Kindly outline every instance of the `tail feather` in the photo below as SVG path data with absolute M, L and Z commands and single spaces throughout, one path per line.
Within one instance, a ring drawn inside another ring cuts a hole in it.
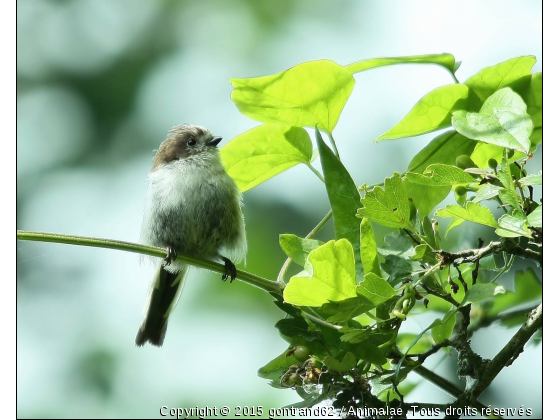
M 162 346 L 165 336 L 169 316 L 181 294 L 185 276 L 187 271 L 186 269 L 173 273 L 166 270 L 162 265 L 157 272 L 153 283 L 147 298 L 144 320 L 138 331 L 136 338 L 136 346 L 142 346 L 147 342 L 157 346 Z

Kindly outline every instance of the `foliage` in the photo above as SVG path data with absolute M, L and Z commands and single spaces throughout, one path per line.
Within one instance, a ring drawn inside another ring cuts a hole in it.
M 508 291 L 496 281 L 511 268 L 515 257 L 529 258 L 542 265 L 542 204 L 534 199 L 534 189 L 542 184 L 542 173 L 528 174 L 524 167 L 542 140 L 542 73 L 531 74 L 534 56 L 518 57 L 481 70 L 461 83 L 454 76 L 459 64 L 451 54 L 371 59 L 345 66 L 326 60 L 303 63 L 275 75 L 246 79 L 232 79 L 232 99 L 241 113 L 264 124 L 236 137 L 222 151 L 224 164 L 243 192 L 302 162 L 323 180 L 332 211 L 335 237 L 326 243 L 312 239 L 322 223 L 305 239 L 289 233 L 280 236 L 280 245 L 289 258 L 278 279 L 284 293 L 276 296 L 276 303 L 287 315 L 275 325 L 290 346 L 258 372 L 278 388 L 295 388 L 303 399 L 297 406 L 311 406 L 328 399 L 336 409 L 406 407 L 404 397 L 415 385 L 406 378 L 410 371 L 425 372 L 423 361 L 440 350 L 450 355 L 454 347 L 459 353 L 458 374 L 490 384 L 491 373 L 504 367 L 498 360 L 484 362 L 492 372 L 481 373 L 477 366 L 482 359 L 471 350 L 468 339 L 477 329 L 507 318 L 507 314 L 539 301 L 543 295 L 533 270 L 516 273 L 515 292 Z M 338 154 L 333 133 L 342 111 L 355 86 L 354 73 L 402 63 L 440 65 L 450 72 L 454 82 L 427 93 L 399 122 L 378 137 L 377 141 L 415 136 L 444 129 L 414 157 L 405 173 L 394 173 L 377 185 L 358 188 Z M 451 218 L 446 231 L 475 224 L 492 228 L 497 239 L 485 247 L 481 240 L 477 247 L 457 252 L 443 250 L 439 223 Z M 432 313 L 433 323 L 418 335 L 401 333 L 401 326 L 417 313 Z M 457 397 L 456 403 L 481 408 L 477 400 L 483 389 L 468 385 L 464 390 L 446 388 Z M 381 242 L 375 237 L 371 223 L 393 229 Z M 286 281 L 283 277 L 291 260 L 303 270 Z M 456 203 L 434 210 L 452 191 Z M 539 328 L 528 321 L 519 331 L 532 334 Z M 313 156 L 319 155 L 323 174 L 313 167 Z M 306 128 L 314 130 L 317 150 L 312 150 L 312 142 Z M 489 204 L 497 203 L 499 218 Z M 326 145 L 323 136 L 327 135 L 332 147 Z

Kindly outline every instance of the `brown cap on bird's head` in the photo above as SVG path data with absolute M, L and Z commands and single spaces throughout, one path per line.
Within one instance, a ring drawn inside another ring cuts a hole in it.
M 203 154 L 216 154 L 216 147 L 223 137 L 214 136 L 204 127 L 187 124 L 183 124 L 174 127 L 169 131 L 167 139 L 161 144 L 154 158 L 152 169 L 153 172 L 161 166 L 177 160 L 187 159 L 191 157 Z

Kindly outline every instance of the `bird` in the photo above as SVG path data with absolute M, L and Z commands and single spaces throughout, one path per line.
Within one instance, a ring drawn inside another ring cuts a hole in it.
M 245 259 L 247 247 L 244 216 L 242 210 L 242 195 L 236 183 L 226 172 L 217 147 L 223 137 L 214 136 L 204 127 L 188 124 L 181 124 L 172 128 L 154 156 L 151 170 L 148 175 L 149 185 L 141 228 L 140 240 L 142 244 L 165 248 L 168 252 L 165 258 L 151 258 L 157 267 L 146 301 L 143 320 L 136 337 L 136 346 L 142 346 L 147 342 L 160 348 L 163 344 L 170 314 L 180 296 L 189 266 L 183 262 L 176 260 L 177 253 L 224 263 L 225 269 L 221 280 L 226 281 L 228 277 L 233 281 L 237 274 L 235 264 Z

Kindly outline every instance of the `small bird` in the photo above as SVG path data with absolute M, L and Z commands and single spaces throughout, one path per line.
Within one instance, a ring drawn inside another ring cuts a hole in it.
M 241 208 L 241 194 L 235 182 L 225 171 L 217 146 L 223 138 L 214 136 L 205 128 L 188 124 L 182 124 L 172 128 L 156 152 L 149 178 L 149 188 L 141 232 L 141 243 L 166 248 L 167 257 L 154 259 L 158 266 L 153 283 L 147 297 L 144 319 L 136 337 L 136 345 L 141 346 L 148 342 L 156 346 L 162 346 L 167 328 L 169 315 L 180 296 L 188 268 L 186 264 L 175 260 L 178 253 L 225 263 L 225 271 L 221 280 L 236 279 L 236 269 L 234 263 L 244 259 L 247 251 L 244 217 Z

